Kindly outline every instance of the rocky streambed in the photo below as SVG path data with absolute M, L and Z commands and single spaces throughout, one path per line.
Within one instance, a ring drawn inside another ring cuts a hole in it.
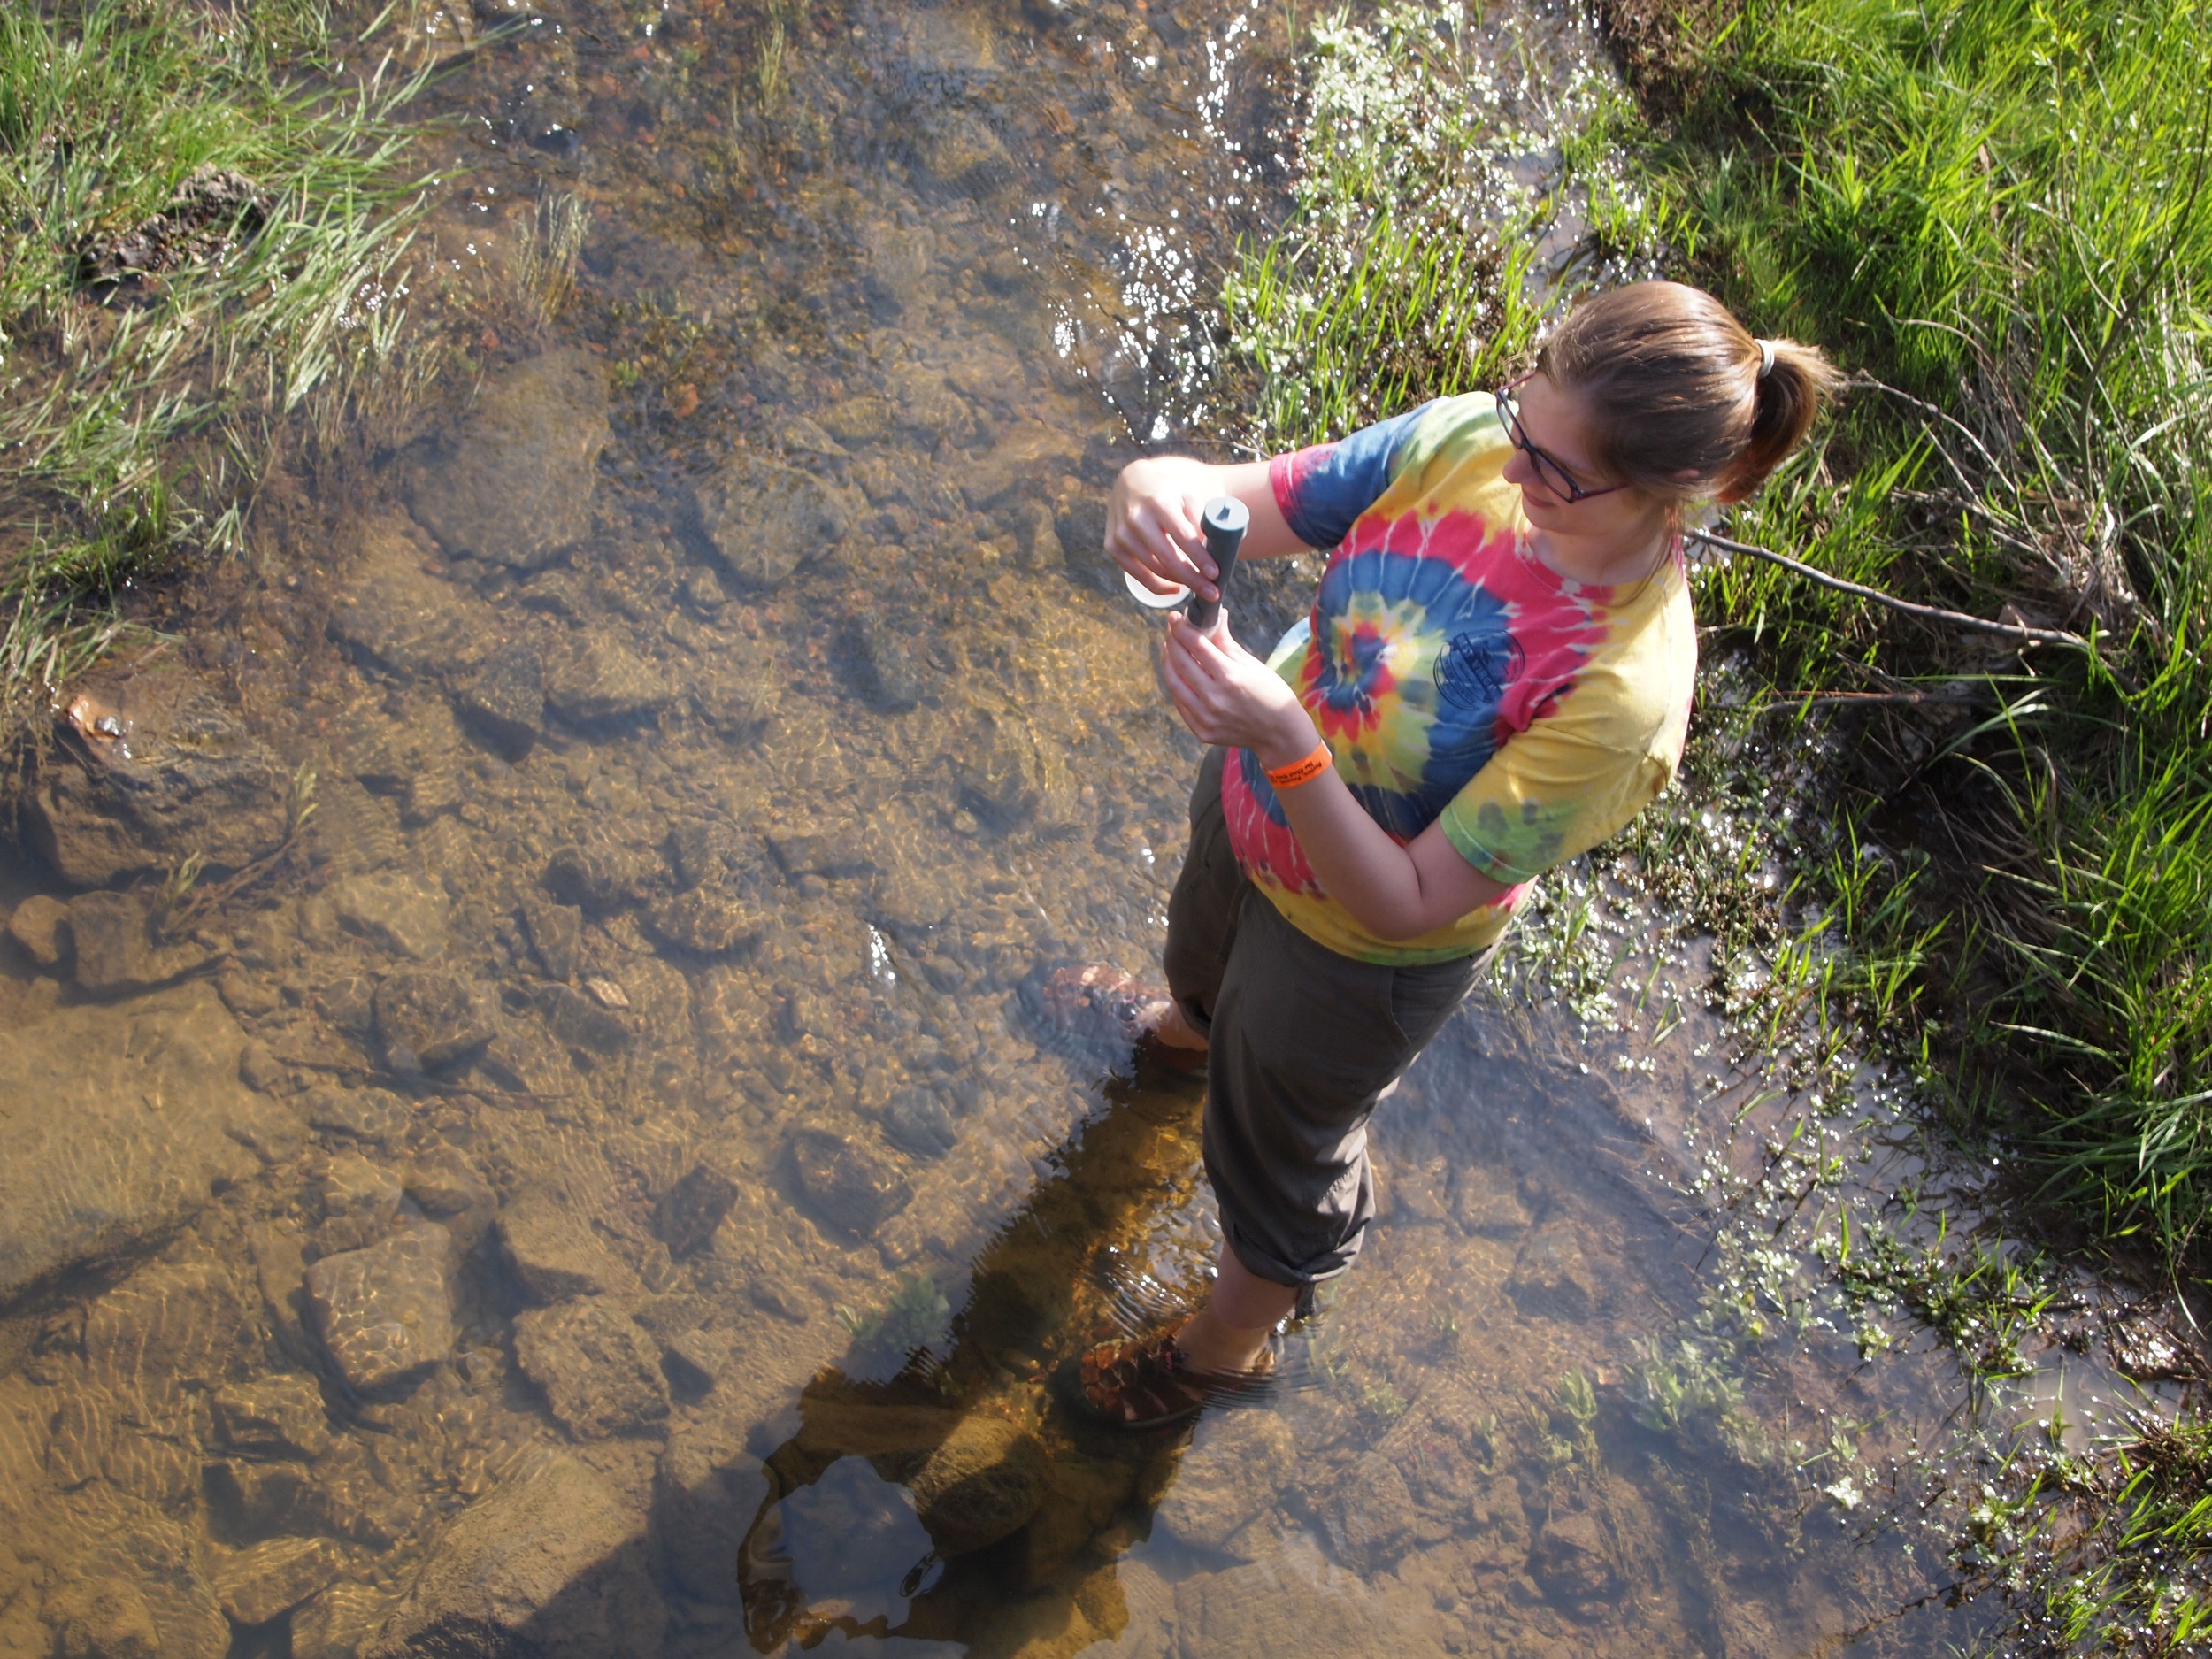
M 1668 1344 L 1715 1290 L 1714 1216 L 1697 1196 L 1701 1148 L 1729 1141 L 1717 1017 L 1696 1010 L 1617 1039 L 1507 983 L 1484 993 L 1409 1079 L 1379 1131 L 1386 1215 L 1358 1275 L 1297 1341 L 1285 1393 L 1180 1434 L 1105 1436 L 1065 1412 L 1051 1378 L 1094 1335 L 1191 1296 L 1217 1238 L 1198 1172 L 1196 1092 L 1037 1023 L 1022 983 L 1070 959 L 1152 970 L 1197 754 L 1157 690 L 1149 633 L 1097 557 L 1105 488 L 1164 409 L 1196 270 L 1184 227 L 1233 230 L 1264 184 L 1278 82 L 1257 12 L 1118 4 L 759 14 L 709 2 L 634 18 L 594 5 L 407 24 L 450 58 L 436 104 L 470 137 L 432 235 L 468 344 L 448 402 L 385 434 L 363 467 L 271 477 L 248 550 L 65 696 L 14 801 L 20 842 L 0 874 L 0 1654 L 714 1655 L 749 1652 L 1499 1655 L 1940 1651 L 1967 1618 L 1925 1600 L 1929 1563 L 1819 1496 L 1824 1457 L 1903 1455 L 1956 1394 L 1939 1354 L 1868 1370 L 1843 1333 L 1818 1330 L 1701 1371 Z M 1706 974 L 1622 910 L 1615 957 L 1686 988 Z M 549 203 L 585 227 L 572 308 L 544 303 Z M 1574 20 L 1519 11 L 1494 19 L 1501 52 L 1586 50 Z M 1300 603 L 1297 568 L 1252 573 L 1239 625 L 1263 641 Z

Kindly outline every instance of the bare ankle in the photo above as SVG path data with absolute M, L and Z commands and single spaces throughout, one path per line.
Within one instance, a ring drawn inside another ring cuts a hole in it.
M 1193 1316 L 1176 1334 L 1176 1344 L 1190 1364 L 1200 1372 L 1230 1374 L 1251 1370 L 1267 1348 L 1272 1327 L 1248 1329 L 1224 1325 L 1210 1310 Z

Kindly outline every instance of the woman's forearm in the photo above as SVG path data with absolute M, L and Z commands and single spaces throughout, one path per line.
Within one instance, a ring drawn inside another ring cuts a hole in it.
M 1277 798 L 1320 886 L 1365 930 L 1379 939 L 1394 941 L 1419 937 L 1497 900 L 1508 887 L 1473 869 L 1435 826 L 1412 843 L 1400 844 L 1370 817 L 1339 775 L 1332 770 L 1304 784 L 1278 792 Z
M 1509 888 L 1472 866 L 1445 835 L 1440 821 L 1402 845 L 1375 823 L 1332 767 L 1302 783 L 1278 788 L 1276 795 L 1320 886 L 1363 928 L 1382 940 L 1417 938 L 1497 901 Z M 1204 741 L 1248 749 L 1271 772 L 1290 767 L 1312 752 L 1319 740 L 1312 718 L 1288 685 L 1229 636 L 1225 620 L 1203 634 L 1179 617 L 1171 618 L 1163 656 L 1163 673 L 1186 725 Z

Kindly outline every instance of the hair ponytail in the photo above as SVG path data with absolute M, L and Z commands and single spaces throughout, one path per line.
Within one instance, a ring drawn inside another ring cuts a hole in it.
M 1825 401 L 1841 378 L 1819 349 L 1785 339 L 1755 342 L 1766 365 L 1754 377 L 1753 411 L 1748 433 L 1734 461 L 1714 481 L 1714 495 L 1723 503 L 1736 503 L 1754 495 L 1777 466 L 1804 440 Z
M 1536 367 L 1556 385 L 1583 397 L 1594 427 L 1599 461 L 1616 477 L 1660 497 L 1679 501 L 1712 497 L 1732 503 L 1747 498 L 1801 441 L 1842 379 L 1819 349 L 1787 340 L 1758 341 L 1711 295 L 1686 284 L 1655 281 L 1628 285 L 1586 300 L 1571 313 L 1540 349 Z

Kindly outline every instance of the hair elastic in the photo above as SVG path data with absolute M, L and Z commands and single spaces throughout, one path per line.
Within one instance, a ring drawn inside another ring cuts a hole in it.
M 1776 363 L 1776 349 L 1774 342 L 1767 339 L 1760 339 L 1755 342 L 1760 353 L 1760 365 L 1755 377 L 1763 381 L 1772 373 Z

